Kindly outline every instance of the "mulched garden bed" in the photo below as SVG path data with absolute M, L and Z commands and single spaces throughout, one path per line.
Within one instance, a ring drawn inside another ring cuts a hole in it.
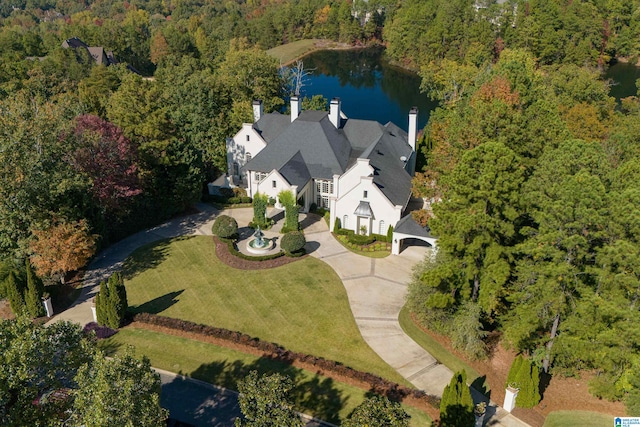
M 588 381 L 593 377 L 593 373 L 587 372 L 581 372 L 578 378 L 564 378 L 558 375 L 551 378 L 550 382 L 544 393 L 542 401 L 533 409 L 515 408 L 512 414 L 534 427 L 542 427 L 546 418 L 551 412 L 561 410 L 573 410 L 598 412 L 611 415 L 618 415 L 626 413 L 624 404 L 620 402 L 611 402 L 596 398 L 588 392 Z M 424 327 L 412 316 L 414 323 L 458 358 L 463 360 L 477 371 L 485 376 L 491 388 L 490 398 L 499 405 L 503 404 L 505 392 L 504 387 L 509 369 L 516 355 L 515 351 L 506 349 L 499 340 L 493 344 L 489 359 L 483 360 L 471 360 L 464 354 L 454 349 L 449 338 L 438 334 Z
M 300 257 L 293 257 L 283 256 L 274 259 L 261 261 L 255 261 L 243 259 L 236 256 L 229 252 L 227 244 L 214 236 L 213 238 L 215 246 L 216 255 L 220 261 L 231 267 L 244 270 L 254 270 L 274 268 L 294 262 L 307 257 L 309 255 L 304 255 Z

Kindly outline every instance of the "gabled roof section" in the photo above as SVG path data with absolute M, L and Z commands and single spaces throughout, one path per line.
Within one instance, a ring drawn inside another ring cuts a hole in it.
M 424 227 L 420 226 L 413 218 L 411 214 L 409 214 L 399 220 L 394 228 L 394 232 L 421 237 L 430 238 L 434 238 L 436 237 L 431 235 L 430 230 L 428 226 Z
M 273 112 L 262 116 L 258 121 L 253 124 L 253 128 L 258 132 L 267 144 L 272 141 L 282 133 L 290 124 L 290 118 L 277 112 Z
M 375 141 L 379 140 L 385 129 L 381 124 L 375 121 L 354 119 L 348 119 L 343 127 L 344 132 L 351 144 L 353 151 L 352 155 L 357 158 Z
M 375 170 L 373 178 L 373 182 L 394 205 L 399 205 L 404 207 L 408 202 L 411 192 L 411 177 L 405 169 L 405 162 L 409 160 L 412 150 L 407 141 L 407 133 L 392 123 L 389 123 L 383 127 L 384 131 L 379 139 L 373 143 L 362 153 L 360 157 L 370 159 L 370 164 Z
M 296 185 L 301 190 L 311 178 L 311 175 L 299 150 L 289 161 L 282 166 L 278 172 L 292 185 Z
M 332 179 L 334 174 L 343 174 L 348 164 L 351 152 L 351 146 L 343 131 L 335 128 L 331 123 L 328 117 L 328 113 L 323 111 L 303 111 L 298 118 L 287 127 L 263 149 L 245 166 L 244 170 L 252 170 L 266 172 L 275 169 L 279 170 L 286 162 L 299 152 L 306 165 L 311 177 L 319 179 Z
M 67 48 L 74 48 L 74 49 L 79 47 L 88 48 L 89 46 L 77 37 L 73 37 L 71 38 L 66 40 L 62 43 L 62 47 Z
M 90 54 L 94 60 L 97 64 L 102 65 L 102 64 L 107 65 L 108 61 L 108 58 L 107 58 L 105 53 L 103 47 L 88 47 L 88 50 Z

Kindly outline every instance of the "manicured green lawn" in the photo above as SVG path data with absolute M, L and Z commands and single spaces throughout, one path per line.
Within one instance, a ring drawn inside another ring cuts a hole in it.
M 316 39 L 305 39 L 275 47 L 266 51 L 271 56 L 279 60 L 282 65 L 286 65 L 312 51 L 315 50 L 315 44 L 320 40 Z
M 397 372 L 383 361 L 363 340 L 353 317 L 343 285 L 334 271 L 325 262 L 309 257 L 275 269 L 246 271 L 232 268 L 217 260 L 212 238 L 205 236 L 193 236 L 164 241 L 138 249 L 125 263 L 126 285 L 130 310 L 134 312 L 149 312 L 242 332 L 261 339 L 277 343 L 291 350 L 335 360 L 359 370 L 373 373 L 402 384 L 409 385 Z
M 571 427 L 575 426 L 586 427 L 613 427 L 614 423 L 614 416 L 594 412 L 584 411 L 556 411 L 549 414 L 545 420 L 544 427 Z
M 134 345 L 137 355 L 146 355 L 154 367 L 178 373 L 231 389 L 237 390 L 237 381 L 245 376 L 252 370 L 256 370 L 260 373 L 280 372 L 294 379 L 296 386 L 292 393 L 299 410 L 335 424 L 345 419 L 352 410 L 364 399 L 365 391 L 273 360 L 253 356 L 233 350 L 193 340 L 141 329 L 129 328 L 120 330 L 115 336 L 99 342 L 100 347 L 111 355 L 116 351 L 122 351 L 128 345 Z M 427 414 L 408 406 L 403 407 L 412 417 L 411 426 L 428 426 L 431 421 Z
M 464 369 L 466 371 L 468 383 L 477 383 L 473 384 L 480 392 L 484 386 L 484 391 L 490 391 L 489 384 L 481 379 L 479 373 L 463 361 L 452 354 L 429 335 L 425 333 L 415 324 L 411 318 L 409 311 L 405 306 L 401 311 L 399 317 L 399 322 L 402 328 L 412 339 L 426 350 L 441 363 L 446 366 L 454 372 Z

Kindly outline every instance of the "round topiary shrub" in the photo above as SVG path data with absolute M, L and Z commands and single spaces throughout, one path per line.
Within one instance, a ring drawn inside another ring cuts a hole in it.
M 238 225 L 235 219 L 226 215 L 222 215 L 217 217 L 212 227 L 212 233 L 217 236 L 221 238 L 230 238 L 236 234 L 238 229 Z
M 303 232 L 299 231 L 292 231 L 285 234 L 282 238 L 280 245 L 283 250 L 288 253 L 292 253 L 297 252 L 303 249 L 306 243 L 306 240 Z

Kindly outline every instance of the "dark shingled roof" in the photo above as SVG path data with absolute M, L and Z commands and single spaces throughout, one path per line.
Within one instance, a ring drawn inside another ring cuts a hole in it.
M 412 215 L 409 214 L 399 220 L 394 228 L 394 232 L 428 238 L 437 238 L 431 235 L 429 227 L 422 227 L 413 219 Z
M 392 123 L 388 123 L 385 127 L 385 131 L 379 140 L 371 145 L 361 156 L 370 160 L 370 164 L 374 167 L 374 174 L 373 181 L 394 205 L 406 206 L 411 194 L 411 177 L 404 168 L 406 163 L 401 160 L 402 156 L 408 160 L 413 152 L 407 142 L 407 137 L 405 132 Z
M 79 47 L 88 48 L 89 46 L 77 37 L 72 37 L 72 38 L 65 40 L 62 45 L 65 48 L 74 48 L 74 49 Z
M 253 127 L 261 136 L 267 144 L 272 141 L 284 131 L 290 125 L 290 117 L 281 114 L 277 112 L 265 114 L 258 121 L 254 123 Z
M 293 184 L 292 180 L 300 182 L 307 177 L 318 179 L 332 179 L 334 174 L 341 175 L 358 158 L 367 158 L 374 169 L 373 182 L 394 205 L 406 206 L 410 196 L 411 186 L 411 178 L 404 168 L 405 164 L 400 158 L 410 159 L 412 151 L 407 141 L 407 133 L 391 122 L 384 125 L 374 121 L 353 119 L 343 120 L 344 126 L 338 130 L 330 122 L 327 111 L 314 111 L 310 110 L 302 112 L 294 122 L 290 122 L 290 117 L 276 113 L 266 114 L 253 127 L 260 133 L 267 144 L 242 170 L 269 172 L 274 169 L 289 174 L 288 181 Z M 302 169 L 300 162 L 304 163 L 306 170 Z
M 337 130 L 331 123 L 326 112 L 318 111 L 305 111 L 278 136 L 263 149 L 245 166 L 243 170 L 250 170 L 268 172 L 274 169 L 278 170 L 295 154 L 299 151 L 306 164 L 311 177 L 318 179 L 332 179 L 334 174 L 342 174 L 345 170 L 348 163 L 351 149 L 349 142 L 341 131 Z
M 280 168 L 279 173 L 292 185 L 296 185 L 301 190 L 311 178 L 310 174 L 299 150 L 291 159 Z

